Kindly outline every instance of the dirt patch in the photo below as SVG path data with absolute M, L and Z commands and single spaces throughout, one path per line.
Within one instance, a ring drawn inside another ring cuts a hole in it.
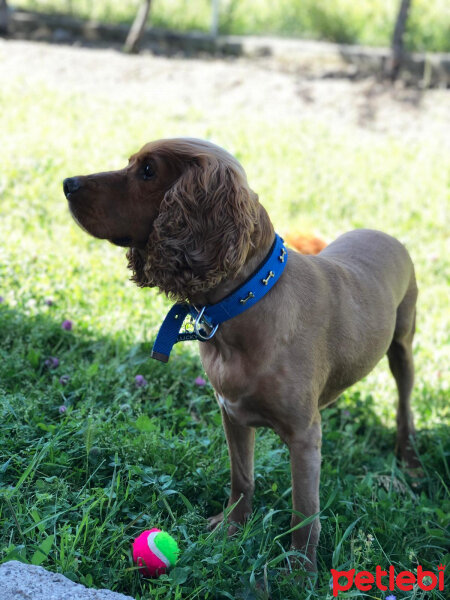
M 119 102 L 139 99 L 171 107 L 175 114 L 186 114 L 187 109 L 197 110 L 207 114 L 210 121 L 234 114 L 256 114 L 268 119 L 318 119 L 379 134 L 398 135 L 414 138 L 430 136 L 442 138 L 442 143 L 450 144 L 450 91 L 443 89 L 420 90 L 405 87 L 400 83 L 394 86 L 374 79 L 352 81 L 347 78 L 314 77 L 266 57 L 256 59 L 234 58 L 202 58 L 162 57 L 146 53 L 132 57 L 113 49 L 83 48 L 13 40 L 0 40 L 0 85 L 4 86 L 16 78 L 47 85 L 100 96 Z

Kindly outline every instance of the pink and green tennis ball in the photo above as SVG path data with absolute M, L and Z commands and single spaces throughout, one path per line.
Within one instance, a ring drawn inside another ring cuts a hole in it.
M 144 531 L 133 541 L 133 559 L 140 569 L 141 573 L 148 577 L 158 577 L 176 564 L 179 553 L 179 549 L 176 540 L 169 534 L 157 528 Z

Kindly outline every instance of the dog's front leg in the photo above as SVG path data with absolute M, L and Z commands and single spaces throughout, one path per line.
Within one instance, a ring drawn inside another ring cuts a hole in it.
M 219 402 L 221 410 L 223 426 L 225 431 L 229 451 L 231 470 L 231 493 L 228 504 L 229 507 L 237 503 L 228 516 L 228 520 L 233 523 L 243 524 L 252 511 L 252 499 L 254 488 L 253 464 L 254 454 L 255 428 L 240 425 L 231 421 L 223 405 Z M 208 519 L 210 529 L 222 523 L 224 517 L 223 512 Z M 236 530 L 235 526 L 231 524 L 229 528 L 229 534 L 233 534 Z
M 295 527 L 304 519 L 319 512 L 319 490 L 321 451 L 321 431 L 320 416 L 318 415 L 316 421 L 306 429 L 297 430 L 286 438 L 290 453 L 292 484 L 292 500 L 294 512 L 291 521 L 291 527 Z M 316 548 L 318 543 L 320 531 L 320 523 L 317 517 L 312 523 L 304 526 L 292 532 L 292 547 L 303 553 L 307 557 L 302 563 L 306 571 L 316 571 Z

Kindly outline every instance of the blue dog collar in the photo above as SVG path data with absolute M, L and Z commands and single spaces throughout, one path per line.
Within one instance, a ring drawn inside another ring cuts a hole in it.
M 270 252 L 256 272 L 243 284 L 233 292 L 217 303 L 205 306 L 200 309 L 188 303 L 177 303 L 169 311 L 159 331 L 151 353 L 151 357 L 162 362 L 168 362 L 173 345 L 178 342 L 192 340 L 206 341 L 212 338 L 216 332 L 220 324 L 240 314 L 258 302 L 275 284 L 279 279 L 286 265 L 288 256 L 287 250 L 281 237 L 277 233 Z M 186 327 L 186 331 L 182 333 L 179 332 L 188 313 L 192 320 Z

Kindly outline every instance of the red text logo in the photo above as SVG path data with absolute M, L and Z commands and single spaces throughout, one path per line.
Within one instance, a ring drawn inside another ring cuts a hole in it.
M 389 566 L 387 570 L 382 570 L 381 566 L 376 566 L 375 573 L 367 571 L 361 571 L 356 573 L 355 568 L 348 571 L 339 571 L 331 568 L 332 579 L 333 596 L 338 596 L 339 591 L 347 591 L 354 585 L 359 591 L 371 591 L 374 585 L 381 591 L 393 591 L 396 589 L 403 591 L 407 591 L 412 590 L 415 584 L 422 590 L 427 591 L 434 590 L 437 586 L 439 590 L 444 590 L 444 575 L 445 565 L 438 565 L 438 575 L 431 571 L 423 570 L 422 566 L 418 565 L 416 574 L 410 571 L 401 571 L 396 574 L 394 566 Z

